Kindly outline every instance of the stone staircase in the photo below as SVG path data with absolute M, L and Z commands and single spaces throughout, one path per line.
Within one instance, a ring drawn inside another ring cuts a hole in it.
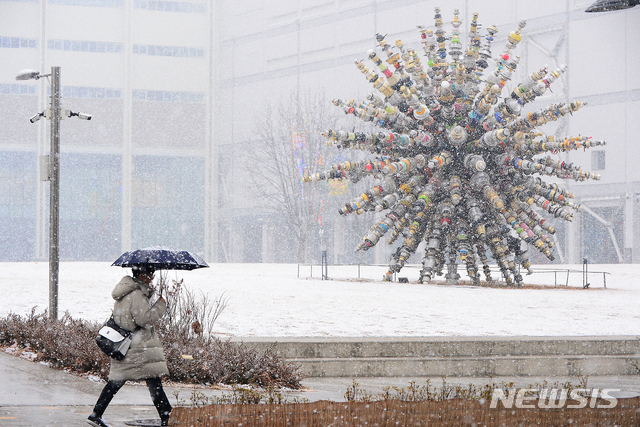
M 640 336 L 599 336 L 595 337 L 485 337 L 327 338 L 239 338 L 232 341 L 242 341 L 248 346 L 263 350 L 274 345 L 279 355 L 299 365 L 307 377 L 400 377 L 439 376 L 456 377 L 521 376 L 631 375 L 640 374 Z

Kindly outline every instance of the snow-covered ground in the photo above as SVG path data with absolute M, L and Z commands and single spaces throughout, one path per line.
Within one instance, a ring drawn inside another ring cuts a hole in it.
M 357 266 L 329 266 L 329 280 L 319 280 L 320 266 L 313 266 L 313 278 L 309 278 L 311 267 L 292 264 L 212 264 L 211 268 L 182 272 L 170 272 L 170 278 L 183 278 L 185 286 L 203 291 L 214 297 L 228 297 L 228 305 L 218 319 L 216 331 L 220 336 L 250 337 L 317 336 L 355 337 L 362 336 L 497 336 L 620 335 L 640 335 L 640 265 L 589 265 L 589 290 L 582 290 L 582 273 L 572 272 L 569 276 L 569 287 L 565 289 L 566 273 L 541 272 L 525 278 L 525 283 L 549 285 L 549 289 L 504 289 L 458 285 L 381 282 L 385 267 L 362 267 L 359 273 Z M 98 321 L 106 320 L 113 304 L 110 294 L 113 287 L 128 270 L 101 263 L 62 262 L 60 266 L 59 312 L 69 311 L 72 316 Z M 48 267 L 46 263 L 0 263 L 0 317 L 10 313 L 27 314 L 34 305 L 39 312 L 48 307 Z M 398 275 L 414 282 L 418 276 L 418 269 L 407 267 Z M 543 267 L 547 268 L 582 270 L 580 265 Z M 593 271 L 607 271 L 605 290 L 602 275 Z

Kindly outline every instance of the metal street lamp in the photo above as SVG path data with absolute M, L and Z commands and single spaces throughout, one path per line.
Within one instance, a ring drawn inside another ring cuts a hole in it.
M 28 80 L 33 79 L 37 80 L 43 77 L 51 77 L 51 95 L 50 108 L 29 118 L 31 123 L 38 121 L 42 116 L 51 120 L 50 144 L 50 153 L 48 157 L 48 179 L 44 180 L 50 180 L 50 225 L 49 248 L 49 317 L 57 320 L 58 314 L 59 255 L 59 195 L 60 173 L 60 118 L 76 116 L 82 119 L 91 120 L 91 115 L 63 110 L 60 106 L 60 67 L 52 66 L 50 74 L 42 75 L 36 71 L 27 69 L 23 70 L 16 76 L 16 80 Z
M 584 11 L 587 12 L 603 12 L 619 10 L 630 8 L 640 4 L 640 0 L 597 0 Z

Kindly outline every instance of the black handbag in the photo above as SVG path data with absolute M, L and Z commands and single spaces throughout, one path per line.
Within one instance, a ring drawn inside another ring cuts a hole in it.
M 112 358 L 119 361 L 124 359 L 131 344 L 133 333 L 140 329 L 139 327 L 132 331 L 119 327 L 111 316 L 104 326 L 99 331 L 96 341 L 97 344 L 103 352 Z

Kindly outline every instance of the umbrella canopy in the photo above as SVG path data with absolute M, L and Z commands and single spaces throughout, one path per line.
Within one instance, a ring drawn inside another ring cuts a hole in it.
M 153 267 L 157 270 L 191 270 L 199 268 L 209 267 L 207 263 L 200 257 L 187 251 L 176 250 L 165 247 L 157 246 L 125 252 L 111 266 L 130 267 L 144 265 Z

